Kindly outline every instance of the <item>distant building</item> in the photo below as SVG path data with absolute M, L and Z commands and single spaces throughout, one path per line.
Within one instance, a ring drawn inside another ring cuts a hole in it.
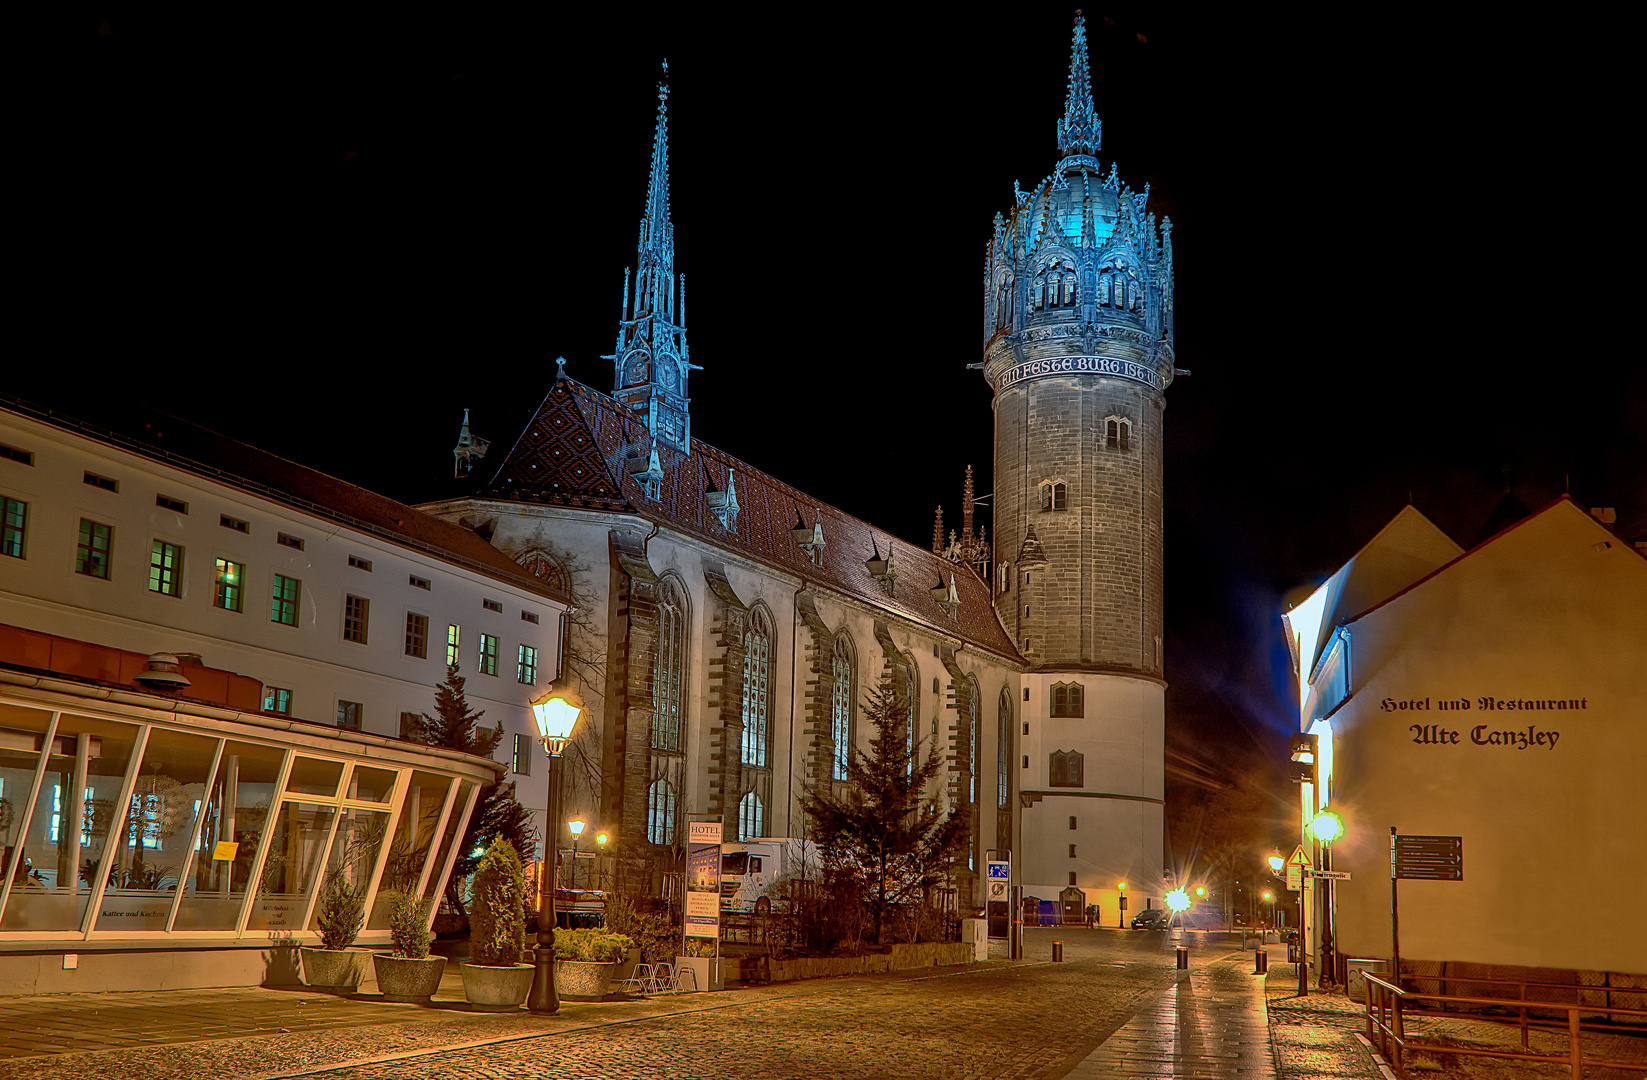
M 362 943 L 387 943 L 389 899 L 399 891 L 438 896 L 478 790 L 505 772 L 505 765 L 401 740 L 407 716 L 430 711 L 450 658 L 466 673 L 471 704 L 506 732 L 499 753 L 521 772 L 539 751 L 528 706 L 555 677 L 565 597 L 464 529 L 187 423 L 122 404 L 107 428 L 13 400 L 0 402 L 0 994 L 258 983 L 282 941 L 315 941 L 313 903 L 325 876 L 340 872 L 367 889 L 371 907 Z M 526 784 L 520 796 L 542 812 L 543 786 Z M 132 949 L 165 954 L 134 965 Z
M 915 720 L 905 735 L 921 755 L 936 746 L 945 766 L 938 796 L 970 821 L 969 851 L 956 876 L 961 907 L 983 904 L 982 863 L 989 851 L 1013 850 L 1028 895 L 1051 901 L 1073 886 L 1115 919 L 1121 881 L 1138 909 L 1160 898 L 1163 851 L 1162 408 L 1173 368 L 1170 224 L 1158 227 L 1145 199 L 1101 168 L 1084 27 L 1077 19 L 1055 171 L 996 221 L 986 263 L 983 372 L 997 393 L 993 548 L 975 525 L 969 480 L 961 532 L 946 544 L 940 519 L 930 551 L 902 541 L 692 437 L 684 280 L 677 276 L 668 190 L 667 88 L 661 91 L 636 268 L 625 280 L 610 396 L 560 374 L 525 430 L 473 491 L 423 508 L 475 530 L 545 580 L 572 591 L 586 623 L 570 647 L 590 659 L 582 689 L 591 713 L 581 759 L 599 766 L 573 778 L 572 805 L 617 835 L 665 856 L 681 848 L 689 815 L 721 815 L 729 838 L 801 834 L 801 793 L 846 783 L 846 760 L 868 742 L 859 707 L 873 685 L 906 695 Z M 873 461 L 841 462 L 879 484 Z
M 1332 886 L 1334 947 L 1339 958 L 1391 956 L 1390 832 L 1462 837 L 1462 880 L 1406 880 L 1399 882 L 1400 950 L 1404 970 L 1412 973 L 1511 977 L 1537 971 L 1538 979 L 1639 988 L 1647 966 L 1647 939 L 1630 929 L 1647 920 L 1647 832 L 1637 805 L 1642 776 L 1647 774 L 1647 696 L 1642 677 L 1647 655 L 1647 559 L 1598 520 L 1564 497 L 1465 552 L 1411 506 L 1404 510 L 1339 571 L 1286 614 L 1284 621 L 1299 677 L 1301 729 L 1319 735 L 1321 791 L 1303 786 L 1304 820 L 1328 806 L 1343 817 L 1348 831 L 1331 849 L 1332 869 L 1353 874 Z M 1306 891 L 1311 958 L 1320 958 L 1326 927 L 1324 892 L 1316 882 Z M 1319 866 L 1320 850 L 1306 840 L 1305 846 Z

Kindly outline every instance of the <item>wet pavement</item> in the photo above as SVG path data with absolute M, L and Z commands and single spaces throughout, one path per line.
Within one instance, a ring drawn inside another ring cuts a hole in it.
M 243 989 L 0 999 L 0 1078 L 159 1080 L 164 1077 L 323 1077 L 333 1080 L 452 1077 L 736 1077 L 740 1080 L 856 1078 L 1052 1080 L 1106 1077 L 1375 1078 L 1380 1075 L 1353 1033 L 1293 1009 L 1271 1048 L 1275 1020 L 1251 954 L 1223 935 L 1066 929 L 1026 931 L 1026 960 L 750 987 L 720 992 L 565 1005 L 556 1017 L 468 1012 L 457 974 L 449 975 L 431 1007 L 384 1003 L 369 983 L 353 998 L 336 998 L 303 989 Z M 1191 948 L 1188 973 L 1175 971 L 1173 947 L 1183 941 Z M 1286 987 L 1294 968 L 1276 963 L 1272 982 Z M 1050 963 L 1052 940 L 1063 940 L 1065 963 Z

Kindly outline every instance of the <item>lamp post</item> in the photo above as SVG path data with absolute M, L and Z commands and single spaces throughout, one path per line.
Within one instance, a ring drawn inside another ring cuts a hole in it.
M 579 839 L 587 824 L 582 818 L 574 818 L 568 822 L 568 828 L 573 839 L 573 851 L 574 857 L 571 869 L 571 880 L 570 887 L 576 890 L 576 878 L 578 847 Z
M 603 831 L 596 836 L 597 850 L 597 878 L 596 887 L 600 888 L 605 883 L 602 875 L 603 853 L 611 837 L 607 832 Z
M 1125 881 L 1118 882 L 1119 900 L 1119 928 L 1126 928 L 1126 914 L 1127 902 L 1125 892 L 1127 885 Z
M 1333 919 L 1333 883 L 1331 878 L 1322 878 L 1323 918 L 1321 980 L 1321 986 L 1329 986 L 1336 982 L 1336 964 Z M 1322 869 L 1331 871 L 1332 867 L 1331 844 L 1343 836 L 1345 829 L 1343 820 L 1337 813 L 1325 808 L 1311 822 L 1310 829 L 1322 846 Z
M 534 955 L 534 979 L 527 1003 L 529 1010 L 535 1013 L 552 1014 L 559 1010 L 559 998 L 554 977 L 555 886 L 560 809 L 559 760 L 571 736 L 581 711 L 568 693 L 557 691 L 531 706 L 542 744 L 549 758 L 547 824 L 550 833 L 545 842 L 545 867 L 540 876 L 540 904 L 537 946 Z

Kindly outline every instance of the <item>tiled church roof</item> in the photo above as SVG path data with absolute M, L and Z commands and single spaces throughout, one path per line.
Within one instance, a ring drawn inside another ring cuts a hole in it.
M 993 611 L 989 586 L 968 567 L 952 563 L 809 496 L 695 438 L 690 457 L 659 440 L 654 444 L 644 423 L 606 395 L 564 376 L 558 379 L 493 478 L 478 497 L 632 513 L 940 631 L 1012 660 L 1020 657 Z M 724 527 L 705 499 L 706 490 L 726 492 L 732 483 L 740 509 L 733 530 Z M 791 533 L 798 515 L 808 528 L 821 521 L 826 545 L 816 566 Z M 658 500 L 648 499 L 628 463 L 643 471 L 655 444 L 662 475 Z M 877 553 L 892 558 L 898 577 L 890 593 L 871 577 L 865 563 Z M 960 601 L 953 618 L 930 592 L 937 584 L 949 585 L 952 574 Z

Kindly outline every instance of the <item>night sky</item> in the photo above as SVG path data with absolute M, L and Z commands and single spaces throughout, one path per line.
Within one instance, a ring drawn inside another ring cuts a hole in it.
M 607 391 L 624 267 L 633 265 L 662 58 L 668 57 L 676 268 L 687 276 L 694 435 L 869 521 L 924 545 L 937 503 L 957 522 L 964 465 L 990 490 L 991 396 L 981 378 L 982 258 L 992 216 L 1053 169 L 1074 9 L 1015 3 L 982 20 L 940 6 L 905 16 L 876 8 L 792 7 L 745 19 L 616 4 L 538 19 L 400 12 L 367 24 L 262 11 L 200 26 L 105 7 L 100 37 L 68 94 L 63 125 L 42 124 L 16 316 L 37 325 L 5 388 L 85 413 L 136 398 L 409 502 L 452 492 L 450 451 L 465 406 L 497 463 L 549 387 L 558 355 L 572 376 Z M 1623 536 L 1647 539 L 1647 385 L 1640 346 L 1624 329 L 1641 275 L 1626 252 L 1641 230 L 1621 180 L 1639 126 L 1618 27 L 1516 19 L 1473 23 L 1367 10 L 1296 20 L 1249 7 L 1210 19 L 1088 9 L 1095 99 L 1104 127 L 1100 158 L 1174 220 L 1179 380 L 1167 394 L 1168 769 L 1180 784 L 1199 772 L 1275 765 L 1295 715 L 1278 618 L 1283 593 L 1331 573 L 1409 500 L 1467 547 L 1506 488 L 1535 510 L 1567 488 L 1581 505 L 1617 506 Z

